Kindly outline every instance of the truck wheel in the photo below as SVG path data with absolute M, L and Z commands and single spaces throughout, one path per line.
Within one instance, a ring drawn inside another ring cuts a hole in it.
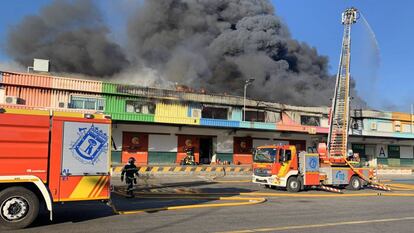
M 36 195 L 31 191 L 23 187 L 10 187 L 0 192 L 0 228 L 9 229 L 17 229 L 24 228 L 31 224 L 36 218 L 38 214 L 39 210 L 39 201 Z
M 347 187 L 347 189 L 352 190 L 359 190 L 361 189 L 363 185 L 361 179 L 357 176 L 352 176 L 350 180 L 350 182 Z
M 301 187 L 300 181 L 299 181 L 297 177 L 290 177 L 287 182 L 287 190 L 290 192 L 299 192 Z

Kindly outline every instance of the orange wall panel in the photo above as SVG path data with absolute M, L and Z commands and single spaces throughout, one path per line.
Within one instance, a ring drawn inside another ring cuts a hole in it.
M 100 81 L 91 80 L 79 79 L 70 78 L 56 77 L 52 77 L 52 88 L 57 89 L 72 90 L 79 91 L 94 92 L 101 93 L 102 91 L 102 82 Z
M 10 86 L 6 86 L 6 96 L 15 96 L 22 99 L 23 103 L 22 104 L 27 106 L 40 107 L 51 107 L 51 90 L 43 89 L 39 88 L 19 87 Z
M 123 138 L 121 159 L 122 163 L 127 163 L 129 158 L 130 157 L 134 157 L 136 160 L 136 164 L 139 165 L 146 165 L 148 162 L 148 134 L 143 133 L 129 132 L 123 132 Z
M 199 136 L 193 135 L 178 135 L 178 139 L 177 156 L 176 163 L 180 163 L 187 155 L 187 150 L 193 150 L 195 162 L 199 163 L 199 145 L 200 139 L 199 141 Z
M 50 88 L 52 85 L 52 77 L 50 76 L 21 73 L 9 73 L 5 72 L 4 74 L 3 72 L 3 83 L 8 84 L 19 85 L 37 87 Z

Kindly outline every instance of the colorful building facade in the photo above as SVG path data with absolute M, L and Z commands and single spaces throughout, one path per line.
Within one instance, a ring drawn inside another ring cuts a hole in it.
M 89 113 L 102 112 L 111 115 L 113 122 L 112 145 L 113 163 L 123 163 L 130 157 L 135 157 L 139 164 L 166 164 L 179 163 L 190 148 L 194 152 L 196 162 L 209 163 L 214 154 L 222 161 L 227 161 L 233 164 L 248 164 L 252 162 L 251 152 L 254 147 L 266 144 L 294 144 L 301 150 L 313 151 L 319 142 L 325 141 L 328 131 L 328 119 L 329 109 L 325 107 L 303 107 L 251 100 L 246 100 L 246 119 L 243 119 L 243 98 L 238 96 L 216 95 L 143 87 L 105 82 L 47 75 L 7 72 L 0 72 L 0 107 L 56 109 Z M 386 166 L 414 166 L 414 134 L 412 114 L 374 111 L 370 110 L 352 110 L 351 115 L 351 122 L 349 146 L 373 167 L 379 164 Z

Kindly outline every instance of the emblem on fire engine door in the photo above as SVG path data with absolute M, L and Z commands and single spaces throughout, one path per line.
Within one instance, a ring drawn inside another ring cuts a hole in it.
M 99 157 L 102 153 L 106 153 L 108 149 L 108 135 L 98 128 L 93 125 L 89 128 L 78 128 L 78 132 L 79 138 L 73 144 L 70 148 L 74 157 L 81 162 L 85 164 L 89 164 L 93 165 L 98 161 Z

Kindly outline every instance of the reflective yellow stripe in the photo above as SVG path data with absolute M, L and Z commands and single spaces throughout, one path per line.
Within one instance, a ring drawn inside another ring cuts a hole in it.
M 94 188 L 92 191 L 89 195 L 89 197 L 95 197 L 96 195 L 96 194 L 100 188 L 100 187 L 105 180 L 107 179 L 105 178 L 107 177 L 103 176 L 98 180 L 97 186 L 96 184 Z
M 0 183 L 14 183 L 29 182 L 35 182 L 39 180 L 37 179 L 14 179 L 10 180 L 0 180 Z
M 280 177 L 284 177 L 287 173 L 289 169 L 290 165 L 290 162 L 286 162 L 288 163 L 284 163 L 280 169 L 278 175 L 276 176 Z
M 98 182 L 101 177 L 102 176 L 84 176 L 80 181 L 71 194 L 69 198 L 70 199 L 75 199 L 84 198 L 88 199 L 89 194 L 91 193 L 95 186 Z
M 163 172 L 168 172 L 170 168 L 171 167 L 164 167 L 163 170 Z
M 176 167 L 174 170 L 174 172 L 179 172 L 181 169 L 181 167 Z
M 158 167 L 153 167 L 151 171 L 152 172 L 157 172 L 158 171 Z
M 110 198 L 108 197 L 92 197 L 90 198 L 68 198 L 66 199 L 62 198 L 58 200 L 62 202 L 69 201 L 81 201 L 96 200 L 106 200 Z
M 3 108 L 6 110 L 6 115 L 7 113 L 12 114 L 17 114 L 34 115 L 42 115 L 47 116 L 49 115 L 49 111 L 45 110 L 41 110 L 23 109 L 7 108 Z M 0 107 L 1 109 L 1 105 Z
M 185 170 L 185 172 L 191 172 L 192 167 L 187 167 Z
M 84 118 L 84 113 L 80 112 L 54 112 L 53 114 L 54 116 L 65 117 L 71 117 L 80 118 Z M 105 117 L 105 115 L 103 114 L 90 114 L 94 116 L 94 119 L 104 119 Z
M 146 171 L 147 167 L 142 167 L 139 169 L 139 173 L 140 171 L 141 173 Z
M 200 172 L 202 168 L 203 167 L 197 167 L 196 170 L 196 172 Z
M 206 170 L 206 172 L 211 172 L 212 168 L 213 167 L 207 167 Z
M 93 196 L 96 197 L 100 196 L 99 195 L 102 191 L 106 184 L 109 178 L 107 177 L 105 177 L 101 183 L 100 186 L 97 191 Z

